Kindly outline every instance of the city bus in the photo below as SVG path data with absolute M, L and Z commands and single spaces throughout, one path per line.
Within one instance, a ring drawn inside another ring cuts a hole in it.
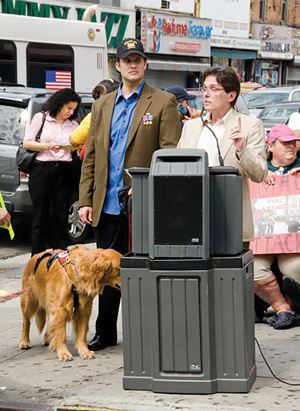
M 79 92 L 90 92 L 103 79 L 108 77 L 107 49 L 105 27 L 102 23 L 98 23 L 70 20 L 20 16 L 0 13 L 0 84 L 18 84 L 30 87 L 57 89 L 64 87 L 70 87 Z

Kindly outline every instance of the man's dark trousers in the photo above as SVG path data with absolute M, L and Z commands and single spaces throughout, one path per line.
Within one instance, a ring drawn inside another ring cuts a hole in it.
M 107 285 L 104 289 L 103 295 L 99 295 L 98 316 L 96 322 L 96 333 L 104 344 L 113 345 L 117 343 L 117 321 L 121 295 L 120 291 Z M 122 254 L 128 253 L 128 226 L 127 217 L 123 215 L 111 215 L 103 213 L 102 212 L 99 223 L 95 229 L 95 237 L 97 248 L 112 248 L 121 253 Z

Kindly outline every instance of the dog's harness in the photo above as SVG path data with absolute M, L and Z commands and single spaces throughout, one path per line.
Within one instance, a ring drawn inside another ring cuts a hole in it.
M 79 306 L 79 295 L 78 291 L 72 281 L 65 267 L 66 264 L 72 264 L 74 267 L 74 272 L 78 282 L 79 283 L 81 284 L 81 281 L 78 275 L 75 263 L 73 263 L 70 259 L 69 254 L 69 250 L 51 250 L 46 252 L 39 257 L 38 258 L 35 265 L 34 272 L 35 274 L 36 272 L 38 267 L 41 262 L 44 258 L 49 257 L 49 258 L 46 265 L 47 266 L 47 270 L 48 272 L 50 268 L 54 261 L 58 260 L 61 265 L 64 269 L 69 279 L 72 286 L 73 300 L 74 300 L 73 305 L 74 309 L 75 308 Z

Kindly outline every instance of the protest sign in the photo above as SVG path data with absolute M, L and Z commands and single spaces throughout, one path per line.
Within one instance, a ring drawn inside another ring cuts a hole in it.
M 273 254 L 296 253 L 300 253 L 300 173 L 294 175 L 287 175 L 276 176 L 275 185 L 269 185 L 265 183 L 258 184 L 251 181 L 249 183 L 250 195 L 255 227 L 255 240 L 249 244 L 254 254 Z

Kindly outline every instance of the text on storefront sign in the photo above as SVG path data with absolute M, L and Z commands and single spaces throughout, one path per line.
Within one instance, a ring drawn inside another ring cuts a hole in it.
M 212 27 L 208 26 L 196 25 L 191 19 L 187 22 L 183 23 L 176 23 L 174 18 L 169 19 L 157 17 L 154 14 L 150 19 L 150 27 L 156 29 L 160 30 L 162 35 L 175 36 L 181 36 L 186 37 L 207 39 L 211 38 Z

